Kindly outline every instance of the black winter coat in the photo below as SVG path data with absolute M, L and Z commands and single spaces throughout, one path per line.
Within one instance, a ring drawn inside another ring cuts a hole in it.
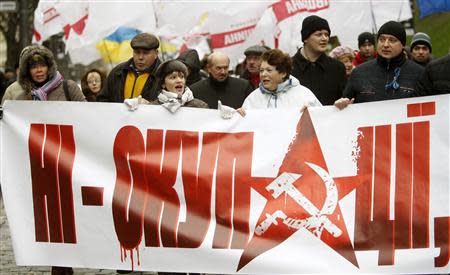
M 187 50 L 180 54 L 177 60 L 179 60 L 185 64 L 189 69 L 189 74 L 186 80 L 186 84 L 188 87 L 205 78 L 200 74 L 201 65 L 197 51 L 193 49 L 187 49 Z
M 416 88 L 416 92 L 418 96 L 434 95 L 442 94 L 446 94 L 450 93 L 450 54 L 441 58 L 431 61 L 425 69 L 420 79 L 417 84 Z
M 380 56 L 373 60 L 364 63 L 354 69 L 351 74 L 344 92 L 343 97 L 355 99 L 355 103 L 379 101 L 394 99 L 406 98 L 415 96 L 415 86 L 423 70 L 421 66 L 412 61 L 406 59 L 405 55 L 402 52 L 398 57 L 394 58 L 389 61 Z M 387 84 L 392 83 L 397 68 L 400 68 L 399 75 L 397 81 L 399 88 L 395 89 L 391 87 L 386 88 Z
M 310 89 L 323 105 L 333 105 L 336 100 L 342 97 L 342 93 L 346 84 L 346 77 L 345 66 L 340 62 L 324 54 L 323 54 L 314 62 L 307 60 L 299 51 L 292 57 L 293 63 L 293 70 L 291 74 L 299 80 L 302 85 L 307 87 Z
M 250 84 L 247 80 L 229 77 L 223 82 L 219 82 L 215 80 L 211 77 L 207 79 L 202 80 L 189 87 L 193 92 L 195 98 L 197 98 L 207 103 L 210 109 L 218 109 L 218 100 L 221 100 L 222 104 L 232 107 L 236 109 L 241 107 L 245 99 L 253 90 Z
M 133 70 L 132 69 L 133 58 L 125 62 L 119 64 L 111 70 L 105 82 L 105 84 L 99 95 L 97 97 L 97 102 L 109 102 L 124 103 L 124 88 L 127 75 L 129 70 Z M 150 74 L 147 80 L 141 93 L 142 98 L 151 101 L 157 98 L 159 89 L 158 84 L 156 80 L 155 75 L 156 70 L 161 63 L 160 59 L 156 59 L 153 65 L 145 71 L 150 73 Z

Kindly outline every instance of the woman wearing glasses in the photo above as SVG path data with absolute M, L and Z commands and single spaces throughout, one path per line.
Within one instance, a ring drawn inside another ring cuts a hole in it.
M 94 102 L 96 101 L 96 97 L 103 87 L 105 77 L 104 73 L 99 70 L 95 69 L 90 69 L 92 70 L 87 71 L 81 80 L 81 85 L 82 91 L 86 98 L 88 102 Z

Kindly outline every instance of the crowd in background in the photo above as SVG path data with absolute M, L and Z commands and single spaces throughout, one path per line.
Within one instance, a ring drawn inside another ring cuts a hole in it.
M 189 107 L 218 109 L 225 120 L 236 114 L 245 116 L 247 111 L 252 109 L 297 108 L 302 109 L 315 106 L 334 105 L 341 110 L 350 104 L 450 93 L 450 55 L 433 60 L 431 39 L 426 33 L 415 33 L 407 50 L 405 28 L 399 22 L 389 21 L 382 25 L 376 34 L 365 32 L 357 35 L 358 46 L 356 50 L 344 45 L 336 47 L 327 54 L 331 30 L 326 19 L 313 15 L 303 19 L 301 34 L 303 45 L 292 57 L 280 50 L 258 45 L 251 46 L 244 51 L 245 60 L 230 72 L 230 58 L 222 52 L 214 52 L 201 60 L 195 50 L 187 49 L 175 59 L 162 62 L 159 57 L 159 39 L 150 33 L 140 33 L 131 40 L 133 55 L 129 60 L 114 67 L 107 76 L 101 70 L 91 69 L 84 74 L 79 85 L 71 80 L 67 80 L 59 73 L 52 53 L 45 46 L 33 45 L 23 48 L 17 68 L 8 68 L 1 75 L 1 89 L 2 105 L 6 100 L 73 101 L 108 102 L 125 103 L 132 111 L 144 104 L 160 105 L 171 113 L 176 113 L 181 107 Z M 54 266 L 52 274 L 72 274 L 71 268 Z M 122 274 L 130 271 L 117 271 Z

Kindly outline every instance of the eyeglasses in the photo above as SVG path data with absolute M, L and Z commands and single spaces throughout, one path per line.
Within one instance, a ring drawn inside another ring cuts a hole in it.
M 89 84 L 100 84 L 101 82 L 101 80 L 91 80 L 86 82 Z

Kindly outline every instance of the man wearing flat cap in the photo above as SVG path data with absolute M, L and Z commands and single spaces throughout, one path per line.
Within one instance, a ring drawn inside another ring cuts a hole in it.
M 126 99 L 134 98 L 140 96 L 149 101 L 155 100 L 157 97 L 158 87 L 155 78 L 155 72 L 160 63 L 158 56 L 159 41 L 154 35 L 147 33 L 139 33 L 131 41 L 131 46 L 133 50 L 133 57 L 127 61 L 116 66 L 109 74 L 105 84 L 101 92 L 97 97 L 97 101 L 122 103 Z
M 327 20 L 315 15 L 310 15 L 303 20 L 301 34 L 304 45 L 298 51 L 292 58 L 293 62 L 293 69 L 291 74 L 299 80 L 301 84 L 309 88 L 323 105 L 331 105 L 342 96 L 342 92 L 346 83 L 346 75 L 345 66 L 340 62 L 328 56 L 326 52 L 331 31 L 330 30 Z
M 367 61 L 371 60 L 377 57 L 377 54 L 375 50 L 375 35 L 369 32 L 362 32 L 358 37 L 358 46 L 359 50 L 356 54 L 354 59 L 353 64 L 355 67 L 360 65 Z
M 431 39 L 427 34 L 422 32 L 417 32 L 413 37 L 411 42 L 410 47 L 411 60 L 424 67 L 430 62 L 432 58 L 431 54 L 432 50 L 432 46 Z
M 424 68 L 412 61 L 407 59 L 404 50 L 406 39 L 406 34 L 405 29 L 401 23 L 393 21 L 389 21 L 381 26 L 377 35 L 377 47 L 378 57 L 359 66 L 354 69 L 351 75 L 344 91 L 343 98 L 336 101 L 335 106 L 342 109 L 351 103 L 369 102 L 404 98 L 416 96 L 415 86 Z
M 259 73 L 261 62 L 261 56 L 267 49 L 264 47 L 259 45 L 255 45 L 248 48 L 243 52 L 246 57 L 245 62 L 245 70 L 240 76 L 240 78 L 247 79 L 251 84 L 253 89 L 259 88 L 260 78 Z

